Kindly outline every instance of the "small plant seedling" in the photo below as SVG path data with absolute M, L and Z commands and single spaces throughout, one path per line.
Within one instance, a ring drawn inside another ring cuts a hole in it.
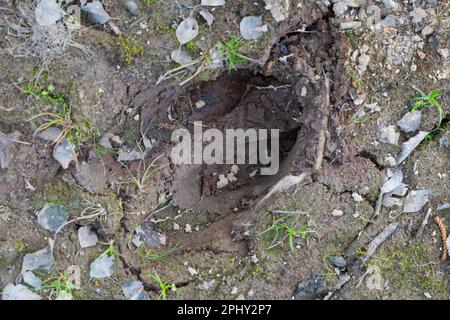
M 443 130 L 443 121 L 446 115 L 446 113 L 444 109 L 437 99 L 443 90 L 443 88 L 432 90 L 429 94 L 425 94 L 422 90 L 418 90 L 422 95 L 411 100 L 415 103 L 412 107 L 412 111 L 419 109 L 427 108 L 431 108 L 435 107 L 438 111 L 438 121 L 435 130 L 439 132 Z M 430 136 L 426 138 L 432 138 L 435 136 L 430 132 Z
M 170 284 L 169 284 L 163 281 L 156 271 L 154 270 L 152 274 L 149 275 L 157 282 L 157 283 L 160 287 L 161 291 L 159 297 L 160 300 L 167 300 L 167 292 L 170 288 L 172 291 L 176 291 L 177 289 L 174 283 Z
M 219 48 L 220 52 L 222 53 L 223 57 L 227 62 L 228 67 L 228 71 L 230 74 L 236 64 L 251 60 L 250 58 L 243 55 L 238 52 L 242 46 L 243 39 L 233 36 L 226 42 L 222 42 Z
M 41 291 L 48 291 L 49 293 L 49 298 L 57 298 L 61 291 L 63 291 L 69 294 L 72 294 L 71 285 L 70 287 L 69 277 L 67 272 L 65 272 L 60 274 L 51 276 L 46 280 L 43 283 L 41 287 Z

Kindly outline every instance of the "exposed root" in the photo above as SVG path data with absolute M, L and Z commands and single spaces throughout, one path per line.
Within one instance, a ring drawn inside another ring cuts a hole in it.
M 442 220 L 439 216 L 436 216 L 434 220 L 435 220 L 435 222 L 439 228 L 441 235 L 442 244 L 442 248 L 441 261 L 445 261 L 447 258 L 447 247 L 446 243 L 447 237 L 447 233 L 446 228 Z

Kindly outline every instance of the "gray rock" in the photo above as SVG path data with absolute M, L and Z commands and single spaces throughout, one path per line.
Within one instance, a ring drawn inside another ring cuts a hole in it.
M 422 29 L 421 33 L 422 37 L 426 37 L 434 33 L 435 29 L 433 25 L 432 26 L 431 24 L 426 26 Z
M 38 291 L 41 290 L 42 281 L 41 281 L 39 277 L 37 277 L 34 273 L 30 271 L 27 271 L 23 273 L 23 281 L 27 284 L 32 287 L 36 290 Z
M 137 227 L 134 232 L 132 241 L 135 246 L 138 247 L 145 243 L 146 246 L 153 249 L 158 249 L 162 246 L 166 244 L 166 240 L 167 240 L 166 236 L 160 233 L 155 230 L 155 226 L 153 222 L 147 220 Z
M 414 24 L 417 25 L 421 24 L 427 17 L 427 12 L 423 9 L 420 7 L 416 7 L 411 13 L 410 11 L 410 16 Z
M 360 29 L 362 26 L 362 22 L 360 21 L 350 21 L 348 22 L 344 22 L 339 25 L 340 30 L 351 30 Z
M 397 1 L 391 0 L 382 0 L 383 5 L 388 9 L 395 11 L 397 11 L 399 7 L 399 5 L 395 2 Z
M 268 31 L 267 26 L 268 25 L 263 25 L 261 16 L 257 17 L 258 16 L 249 16 L 243 18 L 240 24 L 240 32 L 242 36 L 245 40 L 255 40 L 261 37 L 264 33 Z
M 78 235 L 79 241 L 81 248 L 86 248 L 95 246 L 97 244 L 98 240 L 97 234 L 93 231 L 92 231 L 90 226 L 85 226 L 78 229 Z
M 176 36 L 178 40 L 181 45 L 185 44 L 197 37 L 197 36 L 199 32 L 199 27 L 198 23 L 196 19 L 192 17 L 188 17 L 179 24 L 176 30 Z
M 414 111 L 409 112 L 404 115 L 401 120 L 398 121 L 397 124 L 400 128 L 400 129 L 406 133 L 408 133 L 416 131 L 419 129 L 421 122 L 422 113 L 418 110 L 414 110 Z
M 37 251 L 33 253 L 26 254 L 24 257 L 22 267 L 22 273 L 25 273 L 26 271 L 41 270 L 45 270 L 50 271 L 53 267 L 55 262 L 52 251 L 52 248 L 49 246 L 45 248 Z
M 331 257 L 330 262 L 335 266 L 339 268 L 344 268 L 347 264 L 346 260 L 342 257 L 340 256 L 333 256 L 335 257 Z
M 395 28 L 397 25 L 397 20 L 396 16 L 392 15 L 388 15 L 381 21 L 381 25 L 386 28 Z
M 422 190 L 412 191 L 406 196 L 403 211 L 405 213 L 412 213 L 419 212 L 426 205 L 433 195 L 433 194 L 432 190 L 426 189 Z
M 440 204 L 437 208 L 436 211 L 441 211 L 450 209 L 450 204 L 448 203 L 444 203 Z
M 137 2 L 133 0 L 127 0 L 126 2 L 126 6 L 128 10 L 131 14 L 136 16 L 139 15 L 140 11 L 140 8 Z
M 184 65 L 192 63 L 194 61 L 190 55 L 186 52 L 180 49 L 177 49 L 171 52 L 171 60 L 181 65 Z
M 61 290 L 58 295 L 55 299 L 56 300 L 64 300 L 68 301 L 69 300 L 73 300 L 73 298 L 72 294 L 69 293 L 63 290 Z
M 93 261 L 90 265 L 90 277 L 100 279 L 112 276 L 114 272 L 115 257 L 114 256 L 102 255 Z
M 93 23 L 98 24 L 103 24 L 109 21 L 110 20 L 110 16 L 108 14 L 105 10 L 102 3 L 98 0 L 94 0 L 93 2 L 88 3 L 81 6 L 81 10 L 84 12 L 88 13 L 89 20 Z
M 380 142 L 395 145 L 397 145 L 399 140 L 400 134 L 400 133 L 396 131 L 396 129 L 395 125 L 388 125 L 390 126 L 385 126 L 381 128 L 380 129 L 379 138 Z
M 311 276 L 310 280 L 299 283 L 294 293 L 294 298 L 297 300 L 311 300 L 320 298 L 326 295 L 328 291 L 323 277 L 314 273 Z
M 121 162 L 125 162 L 141 160 L 145 158 L 146 152 L 142 152 L 135 150 L 126 150 L 125 146 L 124 149 L 123 147 L 119 152 L 118 157 L 118 161 Z
M 266 10 L 270 10 L 272 16 L 275 20 L 276 22 L 280 22 L 285 20 L 288 17 L 289 13 L 289 1 L 287 2 L 284 0 L 265 0 L 265 4 L 266 4 L 265 8 Z
M 44 229 L 55 232 L 68 221 L 68 214 L 64 207 L 60 205 L 54 204 L 46 204 L 42 210 L 37 214 L 37 221 Z
M 76 157 L 75 148 L 73 144 L 67 139 L 65 139 L 59 143 L 55 148 L 53 154 L 53 158 L 58 161 L 61 165 L 63 169 L 67 169 L 72 161 L 76 161 Z
M 15 285 L 10 283 L 3 290 L 2 296 L 2 300 L 41 300 L 42 298 L 37 294 L 33 292 L 25 286 L 20 284 Z
M 334 4 L 333 6 L 333 10 L 335 14 L 338 18 L 344 18 L 344 17 L 346 13 L 349 8 L 359 8 L 361 5 L 366 4 L 367 0 L 333 0 Z
M 380 190 L 380 194 L 383 195 L 392 192 L 402 185 L 403 177 L 403 172 L 400 170 L 395 170 L 392 175 L 386 181 L 383 185 Z
M 440 54 L 443 59 L 448 59 L 450 56 L 450 50 L 446 48 L 441 48 L 437 50 L 439 54 Z
M 449 146 L 449 141 L 447 136 L 442 136 L 439 140 L 439 146 L 442 148 L 448 148 Z
M 150 300 L 150 298 L 148 294 L 144 289 L 143 283 L 139 281 L 133 280 L 128 280 L 122 285 L 122 289 L 125 296 L 128 300 Z
M 425 138 L 429 133 L 430 132 L 426 132 L 420 131 L 416 136 L 412 137 L 402 145 L 402 149 L 396 159 L 396 164 L 398 165 L 402 163 L 415 149 Z

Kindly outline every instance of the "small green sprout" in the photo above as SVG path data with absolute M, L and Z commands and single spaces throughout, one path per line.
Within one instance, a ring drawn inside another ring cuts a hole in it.
M 226 42 L 222 42 L 219 48 L 220 52 L 222 53 L 223 57 L 227 62 L 228 67 L 228 71 L 230 74 L 236 64 L 251 60 L 251 58 L 245 56 L 239 53 L 238 52 L 242 46 L 243 39 L 233 36 Z
M 170 288 L 173 292 L 174 291 L 178 290 L 174 283 L 170 284 L 169 284 L 163 281 L 156 271 L 154 270 L 152 274 L 149 275 L 157 282 L 157 283 L 160 287 L 161 291 L 159 297 L 160 300 L 167 300 L 167 292 Z
M 273 233 L 273 237 L 270 246 L 266 249 L 271 249 L 275 247 L 280 245 L 287 239 L 288 244 L 290 249 L 293 250 L 294 248 L 294 238 L 299 237 L 306 238 L 307 235 L 312 233 L 317 234 L 317 232 L 311 229 L 307 226 L 297 227 L 296 221 L 286 221 L 292 219 L 295 214 L 286 214 L 286 215 L 274 221 L 271 226 L 261 233 L 259 234 L 262 235 L 269 233 Z
M 429 108 L 436 107 L 438 111 L 439 119 L 437 124 L 437 128 L 441 128 L 442 122 L 445 117 L 445 112 L 443 108 L 439 102 L 438 103 L 437 98 L 443 90 L 443 88 L 432 90 L 428 95 L 421 91 L 419 91 L 422 95 L 422 96 L 412 99 L 414 103 L 413 108 L 412 106 L 412 111 L 422 108 Z

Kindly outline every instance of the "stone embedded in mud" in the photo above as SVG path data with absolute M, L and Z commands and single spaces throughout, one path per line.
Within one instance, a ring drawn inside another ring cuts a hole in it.
M 8 167 L 9 161 L 8 152 L 11 147 L 13 138 L 11 134 L 7 135 L 3 134 L 0 130 L 0 169 L 5 169 Z
M 56 298 L 54 299 L 57 300 L 64 300 L 68 301 L 69 300 L 73 300 L 73 296 L 69 292 L 62 290 L 58 293 L 58 294 Z
M 181 45 L 185 44 L 197 37 L 197 36 L 199 32 L 199 27 L 198 23 L 195 18 L 191 17 L 189 17 L 182 21 L 178 26 L 176 30 L 176 36 L 178 40 Z
M 42 139 L 48 141 L 56 141 L 60 136 L 62 132 L 63 131 L 59 128 L 55 127 L 50 127 L 38 133 L 37 136 Z
M 125 296 L 128 300 L 150 300 L 150 298 L 148 294 L 145 290 L 142 282 L 141 281 L 133 280 L 127 280 L 122 286 L 122 290 Z
M 27 284 L 32 287 L 36 290 L 38 291 L 41 290 L 42 281 L 41 281 L 39 277 L 38 277 L 31 271 L 27 271 L 22 275 L 23 277 L 23 281 Z
M 405 202 L 403 210 L 404 213 L 413 213 L 418 212 L 426 205 L 433 195 L 433 191 L 429 189 L 427 189 L 423 190 L 411 191 L 407 196 L 405 200 Z
M 409 112 L 404 115 L 401 120 L 398 121 L 397 124 L 400 128 L 400 129 L 406 133 L 408 133 L 416 131 L 419 129 L 421 122 L 422 112 L 418 110 L 414 110 L 414 111 Z
M 112 149 L 113 147 L 112 142 L 113 142 L 118 145 L 121 146 L 123 143 L 120 138 L 120 137 L 110 132 L 104 134 L 99 141 L 99 145 L 100 145 L 106 148 Z
M 173 50 L 171 53 L 171 60 L 181 65 L 184 65 L 192 63 L 194 61 L 192 57 L 186 52 L 182 50 L 180 49 Z
M 208 6 L 220 6 L 225 5 L 225 0 L 202 0 L 201 3 L 201 5 Z
M 448 137 L 444 136 L 442 136 L 439 140 L 439 146 L 442 148 L 448 148 L 449 146 L 449 141 Z
M 339 256 L 335 256 L 330 258 L 330 262 L 336 267 L 340 268 L 344 268 L 347 264 L 346 260 L 343 257 Z
M 369 266 L 367 273 L 368 275 L 366 281 L 366 285 L 369 290 L 382 290 L 383 288 L 383 284 L 380 267 L 374 265 L 373 266 Z
M 127 150 L 124 148 L 122 148 L 119 152 L 118 159 L 116 159 L 120 162 L 125 162 L 141 160 L 145 158 L 146 152 L 142 152 L 135 150 L 130 150 L 132 151 Z
M 441 211 L 445 210 L 450 209 L 450 204 L 448 203 L 444 203 L 440 204 L 437 208 L 436 211 Z
M 64 207 L 60 205 L 52 204 L 46 204 L 42 210 L 37 214 L 37 221 L 44 229 L 55 232 L 68 221 L 68 214 Z
M 333 0 L 334 4 L 333 6 L 333 10 L 335 14 L 338 18 L 342 18 L 346 15 L 345 14 L 349 8 L 359 8 L 361 5 L 366 4 L 367 0 Z
M 396 2 L 395 0 L 382 0 L 383 5 L 387 8 L 385 9 L 391 9 L 389 10 L 397 11 L 399 7 L 399 6 Z
M 2 296 L 2 300 L 41 300 L 42 298 L 37 294 L 33 292 L 25 286 L 20 284 L 15 285 L 11 283 L 10 283 L 3 289 Z
M 49 246 L 45 248 L 37 251 L 33 253 L 25 254 L 22 265 L 22 273 L 27 271 L 42 270 L 50 271 L 53 267 L 55 262 L 52 251 L 52 248 Z
M 103 24 L 110 20 L 110 16 L 108 14 L 105 10 L 102 3 L 98 0 L 94 0 L 93 2 L 88 3 L 81 6 L 81 10 L 84 12 L 88 13 L 89 20 L 93 23 L 98 24 Z
M 246 16 L 248 17 L 244 17 L 240 24 L 240 32 L 242 36 L 245 40 L 255 40 L 261 37 L 264 33 L 268 31 L 268 29 L 267 25 L 263 25 L 261 16 L 257 17 L 258 16 Z
M 67 169 L 72 161 L 76 161 L 77 160 L 74 145 L 67 139 L 65 139 L 59 143 L 58 144 L 55 148 L 53 154 L 54 159 L 58 161 L 63 169 Z
M 310 279 L 306 281 L 299 283 L 294 293 L 294 298 L 297 300 L 311 300 L 320 298 L 326 295 L 328 291 L 323 277 L 314 273 L 313 272 Z
M 98 240 L 97 234 L 93 231 L 92 231 L 90 226 L 85 226 L 78 229 L 78 235 L 79 241 L 81 248 L 86 248 L 94 246 L 97 244 Z
M 93 261 L 90 265 L 90 277 L 100 279 L 112 276 L 114 272 L 115 257 L 113 256 L 109 256 L 105 254 L 99 257 Z
M 380 190 L 380 192 L 381 196 L 385 194 L 389 193 L 395 190 L 400 186 L 401 186 L 403 179 L 403 172 L 400 170 L 395 170 L 392 174 L 383 185 Z
M 55 25 L 57 21 L 61 19 L 65 13 L 60 6 L 56 0 L 42 0 L 38 2 L 35 11 L 35 17 L 38 24 L 42 26 L 48 26 Z
M 415 7 L 413 11 L 410 14 L 411 20 L 412 18 L 412 23 L 418 26 L 427 18 L 427 13 L 423 8 L 419 7 Z

